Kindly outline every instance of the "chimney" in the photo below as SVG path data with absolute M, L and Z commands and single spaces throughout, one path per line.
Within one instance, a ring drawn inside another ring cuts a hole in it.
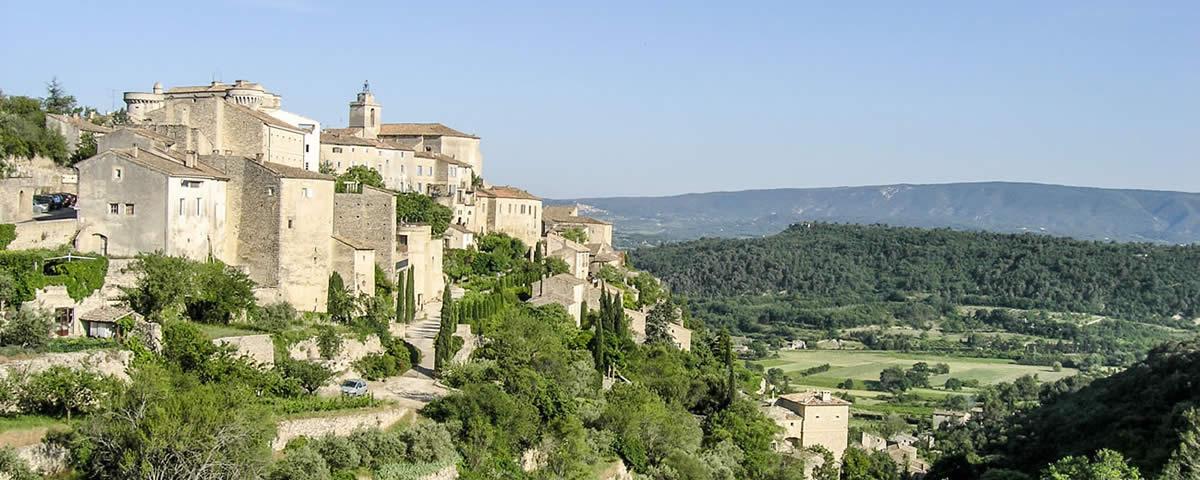
M 262 164 L 264 160 L 264 156 L 261 152 L 255 154 L 255 161 L 258 163 Z
M 186 151 L 184 157 L 184 166 L 191 168 L 196 168 L 198 157 L 197 152 L 193 151 Z
M 832 398 L 831 392 L 827 391 L 823 391 L 820 393 L 821 401 L 825 402 L 829 402 L 833 399 Z

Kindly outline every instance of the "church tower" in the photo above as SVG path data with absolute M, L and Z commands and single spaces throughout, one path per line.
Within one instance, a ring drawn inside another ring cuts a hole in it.
M 374 95 L 369 91 L 369 82 L 364 82 L 363 88 L 362 92 L 358 93 L 355 101 L 350 103 L 349 127 L 354 128 L 362 128 L 364 138 L 376 138 L 380 130 L 381 106 L 375 102 Z

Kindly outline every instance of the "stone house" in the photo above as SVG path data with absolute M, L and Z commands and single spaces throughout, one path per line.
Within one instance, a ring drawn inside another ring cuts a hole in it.
M 80 191 L 77 208 L 80 230 L 76 246 L 80 251 L 98 252 L 107 256 L 130 257 L 142 252 L 160 251 L 167 254 L 201 260 L 213 255 L 222 259 L 225 253 L 226 203 L 228 177 L 221 172 L 199 162 L 194 154 L 182 154 L 135 147 L 108 150 L 75 165 L 80 173 Z
M 617 251 L 610 245 L 599 243 L 590 243 L 585 245 L 589 250 L 590 254 L 589 261 L 589 272 L 594 275 L 598 274 L 601 269 L 606 265 L 619 268 L 624 265 L 624 258 L 621 252 Z
M 582 229 L 588 238 L 584 243 L 605 245 L 612 247 L 613 225 L 608 222 L 580 215 L 578 205 L 570 205 L 568 206 L 546 206 L 543 216 L 543 232 L 561 232 L 574 228 Z
M 47 114 L 45 120 L 47 129 L 59 133 L 64 139 L 69 153 L 73 154 L 77 151 L 79 143 L 85 133 L 91 133 L 96 140 L 111 132 L 112 128 L 95 124 L 88 120 L 75 115 Z
M 334 193 L 334 234 L 352 243 L 374 251 L 374 263 L 382 269 L 391 279 L 395 279 L 399 259 L 396 214 L 396 200 L 393 192 L 365 185 L 359 192 Z
M 417 303 L 422 305 L 440 299 L 445 285 L 445 278 L 443 274 L 443 242 L 441 238 L 433 239 L 431 232 L 431 226 L 424 224 L 400 224 L 396 227 L 398 260 L 397 271 L 404 271 L 412 267 L 415 280 L 414 291 Z
M 415 151 L 410 147 L 381 140 L 327 132 L 321 136 L 321 161 L 325 162 L 337 172 L 342 173 L 354 166 L 363 166 L 375 169 L 382 176 L 385 187 L 391 190 L 404 192 L 417 190 L 416 184 L 410 182 L 409 172 L 415 172 Z
M 474 233 L 463 225 L 459 224 L 450 224 L 446 230 L 444 238 L 444 247 L 451 249 L 467 249 L 474 245 Z
M 584 280 L 588 279 L 590 260 L 590 250 L 585 246 L 565 238 L 554 232 L 548 232 L 545 238 L 547 254 L 551 257 L 562 259 L 568 266 L 569 272 L 577 278 Z
M 532 287 L 532 296 L 529 301 L 532 305 L 559 304 L 565 308 L 575 321 L 578 327 L 581 323 L 582 306 L 586 301 L 586 290 L 589 283 L 570 274 L 558 274 L 534 283 Z
M 311 153 L 314 127 L 303 128 L 266 113 L 280 110 L 280 97 L 265 90 L 261 85 L 239 79 L 233 85 L 214 81 L 208 86 L 177 87 L 165 90 L 157 82 L 151 92 L 126 92 L 124 96 L 131 123 L 173 138 L 180 143 L 180 150 L 236 156 L 262 157 L 264 161 L 304 169 L 306 165 L 306 147 Z
M 773 419 L 783 430 L 776 444 L 776 449 L 783 452 L 803 449 L 819 445 L 831 451 L 835 460 L 839 463 L 848 445 L 850 402 L 834 396 L 829 391 L 809 391 L 783 395 L 765 408 L 767 416 Z
M 971 412 L 965 412 L 946 410 L 935 410 L 932 415 L 931 421 L 933 430 L 941 429 L 943 425 L 953 425 L 958 426 L 965 425 L 971 418 Z
M 126 306 L 114 305 L 107 305 L 83 313 L 79 318 L 86 336 L 94 338 L 113 338 L 120 334 L 119 322 L 128 317 L 133 322 L 142 322 L 142 316 Z
M 485 233 L 497 232 L 504 233 L 519 239 L 531 248 L 541 239 L 542 207 L 541 199 L 518 188 L 506 186 L 493 186 L 476 190 L 475 195 L 478 203 L 477 212 L 485 218 L 482 230 Z
M 335 235 L 333 239 L 333 270 L 342 278 L 347 289 L 354 295 L 373 295 L 375 287 L 375 250 L 355 243 L 342 237 Z

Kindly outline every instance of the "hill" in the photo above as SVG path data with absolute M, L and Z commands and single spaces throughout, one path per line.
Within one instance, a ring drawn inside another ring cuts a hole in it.
M 557 201 L 581 203 L 589 215 L 615 222 L 621 245 L 630 246 L 691 239 L 707 236 L 730 237 L 752 237 L 776 233 L 799 221 L 818 221 L 979 230 L 1002 232 L 1034 232 L 1092 240 L 1138 241 L 1176 244 L 1200 241 L 1200 194 L 1164 191 L 1107 189 L 1026 183 L 989 182 L 918 185 L 905 184 L 853 187 L 755 190 L 690 194 L 664 197 L 633 197 L 589 198 Z

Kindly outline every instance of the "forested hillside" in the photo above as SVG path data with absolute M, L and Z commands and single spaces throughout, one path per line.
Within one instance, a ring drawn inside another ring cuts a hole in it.
M 919 227 L 1006 232 L 1031 232 L 1093 240 L 1142 241 L 1161 243 L 1192 243 L 1200 240 L 1200 193 L 1115 189 L 1009 182 L 983 182 L 915 185 L 907 184 L 822 188 L 796 188 L 699 193 L 660 197 L 622 197 L 574 199 L 569 202 L 583 204 L 589 215 L 614 222 L 620 243 L 628 246 L 694 239 L 707 236 L 728 237 L 751 237 L 778 233 L 793 223 L 807 221 L 874 223 Z
M 1200 295 L 1200 246 L 1162 246 L 1134 243 L 1105 243 L 1027 234 L 1005 234 L 910 228 L 813 223 L 794 225 L 778 235 L 755 239 L 705 239 L 632 251 L 632 263 L 662 278 L 674 291 L 691 297 L 784 295 L 843 302 L 897 299 L 915 295 L 930 295 L 958 305 L 980 305 L 1088 313 L 1120 318 L 1182 326 L 1198 314 Z

